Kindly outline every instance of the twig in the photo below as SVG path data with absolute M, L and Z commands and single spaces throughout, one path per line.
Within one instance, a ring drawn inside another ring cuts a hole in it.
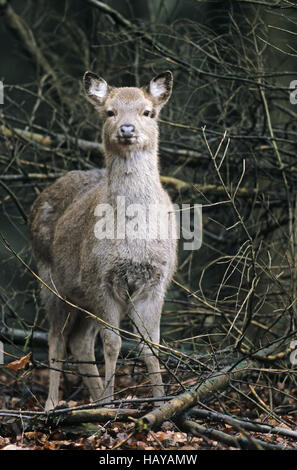
M 200 418 L 209 420 L 210 421 L 225 422 L 232 426 L 233 424 L 238 425 L 247 430 L 262 433 L 266 433 L 286 436 L 297 440 L 297 432 L 290 429 L 282 428 L 267 424 L 264 424 L 248 420 L 247 418 L 243 418 L 232 416 L 225 414 L 208 410 L 193 408 L 188 413 L 189 415 Z
M 177 65 L 189 71 L 193 71 L 199 74 L 218 79 L 235 81 L 236 80 L 248 84 L 256 84 L 256 81 L 242 76 L 236 76 L 232 74 L 219 74 L 214 72 L 206 71 L 180 58 L 172 51 L 168 47 L 164 46 L 161 42 L 154 39 L 145 31 L 141 30 L 117 11 L 102 1 L 96 0 L 86 0 L 93 6 L 106 14 L 111 16 L 119 25 L 134 33 L 137 37 L 138 35 L 142 41 L 148 44 L 151 50 L 155 50 L 158 54 L 165 58 L 166 61 L 171 64 Z M 266 87 L 271 89 L 276 87 L 265 85 Z
M 3 178 L 3 176 L 12 176 L 10 175 L 2 175 L 2 178 L 0 175 L 0 184 L 3 188 L 11 197 L 15 203 L 26 225 L 27 221 L 27 216 L 24 209 L 22 205 L 16 196 L 10 188 L 2 181 L 1 181 Z
M 278 445 L 267 443 L 258 439 L 255 439 L 250 436 L 246 437 L 239 436 L 239 437 L 232 436 L 221 431 L 206 427 L 188 419 L 182 418 L 178 420 L 178 424 L 184 431 L 189 432 L 196 436 L 205 436 L 215 440 L 222 442 L 228 446 L 239 447 L 242 449 L 250 449 L 261 450 L 265 449 L 270 450 L 279 450 L 290 449 L 282 445 Z
M 128 434 L 128 436 L 124 439 L 119 441 L 115 446 L 111 448 L 111 450 L 115 450 L 121 447 L 134 435 L 135 431 L 134 429 L 132 432 Z
M 74 145 L 77 145 L 81 150 L 95 152 L 103 156 L 103 147 L 101 143 L 99 143 L 69 136 L 65 136 L 64 134 L 52 134 L 52 136 L 42 134 L 38 133 L 17 128 L 13 128 L 11 129 L 1 124 L 0 128 L 0 132 L 6 137 L 12 137 L 16 136 L 24 139 L 28 142 L 34 142 L 42 145 L 47 148 L 54 147 L 54 145 L 58 144 L 60 145 L 64 143 L 69 142 Z

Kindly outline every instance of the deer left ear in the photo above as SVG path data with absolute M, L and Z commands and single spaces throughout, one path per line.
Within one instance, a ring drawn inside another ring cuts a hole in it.
M 161 108 L 169 99 L 171 95 L 173 83 L 173 76 L 171 71 L 165 71 L 152 79 L 148 87 L 149 94 L 158 107 Z

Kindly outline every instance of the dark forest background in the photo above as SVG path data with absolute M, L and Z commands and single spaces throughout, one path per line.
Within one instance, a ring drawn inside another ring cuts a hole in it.
M 4 84 L 4 104 L 0 106 L 0 225 L 2 236 L 0 247 L 0 329 L 6 352 L 5 363 L 30 352 L 34 367 L 46 364 L 46 317 L 39 300 L 39 283 L 21 260 L 34 269 L 25 220 L 38 193 L 67 170 L 103 167 L 100 120 L 83 95 L 82 76 L 87 69 L 96 72 L 112 85 L 140 86 L 146 83 L 158 73 L 170 68 L 174 75 L 173 96 L 160 115 L 160 160 L 162 180 L 175 203 L 203 204 L 203 245 L 198 251 L 179 251 L 179 267 L 167 295 L 162 320 L 162 343 L 198 359 L 209 368 L 215 369 L 239 357 L 253 357 L 263 351 L 265 365 L 256 372 L 253 381 L 272 388 L 270 407 L 285 403 L 296 388 L 296 370 L 292 361 L 292 341 L 296 340 L 297 236 L 296 181 L 297 105 L 293 103 L 292 81 L 297 79 L 297 6 L 291 1 L 133 0 L 113 0 L 102 2 L 94 0 L 12 1 L 0 0 L 0 79 Z M 132 344 L 127 336 L 122 353 L 123 358 Z M 30 388 L 30 373 L 25 379 L 26 389 Z M 285 395 L 281 391 L 283 386 L 288 387 Z M 175 384 L 173 375 L 167 381 Z

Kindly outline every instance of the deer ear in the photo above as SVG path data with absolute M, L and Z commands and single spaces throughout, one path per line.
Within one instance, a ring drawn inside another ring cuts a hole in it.
M 171 95 L 173 83 L 173 76 L 171 71 L 165 71 L 152 79 L 149 84 L 148 89 L 149 93 L 159 108 L 161 108 L 169 99 Z
M 84 74 L 83 81 L 84 87 L 87 99 L 94 105 L 103 105 L 110 91 L 110 88 L 104 79 L 95 74 L 91 72 L 87 72 Z

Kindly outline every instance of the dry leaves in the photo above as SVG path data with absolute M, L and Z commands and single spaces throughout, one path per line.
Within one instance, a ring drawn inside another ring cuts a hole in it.
M 31 353 L 27 354 L 29 355 L 24 356 L 19 359 L 9 363 L 6 367 L 12 370 L 19 370 L 24 368 L 28 363 L 30 359 Z

